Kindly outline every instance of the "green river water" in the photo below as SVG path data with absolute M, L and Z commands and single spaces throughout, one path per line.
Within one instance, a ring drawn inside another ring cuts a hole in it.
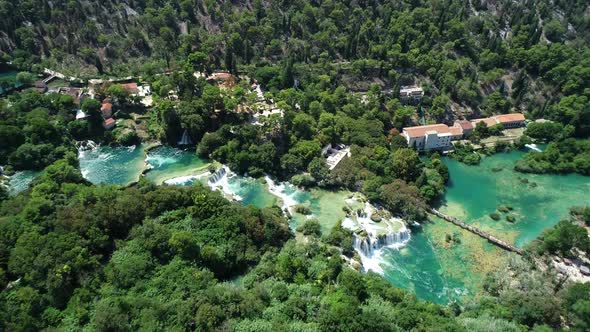
M 535 175 L 523 174 L 513 171 L 514 162 L 522 156 L 523 152 L 512 152 L 484 158 L 480 166 L 467 166 L 445 157 L 451 176 L 451 180 L 441 210 L 473 224 L 519 246 L 523 246 L 538 236 L 541 232 L 567 216 L 569 207 L 588 204 L 590 196 L 590 178 L 577 175 Z M 438 303 L 445 304 L 452 300 L 462 301 L 477 296 L 484 276 L 495 269 L 511 255 L 479 238 L 437 218 L 432 218 L 431 222 L 419 227 L 413 227 L 411 240 L 401 249 L 382 249 L 379 255 L 373 258 L 381 268 L 383 276 L 394 285 L 413 291 L 418 297 Z M 164 147 L 156 148 L 145 155 L 144 145 L 130 148 L 116 148 L 104 147 L 80 153 L 81 168 L 85 177 L 94 183 L 125 184 L 137 181 L 147 163 L 153 168 L 146 176 L 149 180 L 159 183 L 189 185 L 197 181 L 205 183 L 210 175 L 207 170 L 208 162 L 198 158 L 193 152 Z M 344 201 L 352 193 L 317 190 L 305 192 L 286 184 L 274 185 L 275 196 L 269 192 L 269 183 L 263 179 L 254 179 L 235 175 L 228 177 L 224 189 L 241 197 L 241 203 L 263 208 L 289 201 L 309 206 L 315 218 L 319 219 L 324 232 L 328 232 L 333 225 L 345 216 L 343 211 Z M 508 213 L 501 213 L 502 219 L 494 222 L 488 215 L 496 210 L 499 205 L 509 205 L 514 209 Z M 308 216 L 294 214 L 292 221 L 293 228 L 302 223 Z M 460 243 L 449 243 L 444 239 L 447 234 L 459 239 Z M 513 215 L 516 220 L 513 224 L 505 220 L 506 215 Z

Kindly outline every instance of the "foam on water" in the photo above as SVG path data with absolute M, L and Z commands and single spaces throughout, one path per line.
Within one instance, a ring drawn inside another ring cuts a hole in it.
M 178 160 L 181 155 L 182 151 L 180 150 L 176 150 L 172 153 L 149 153 L 146 158 L 146 163 L 152 167 L 161 167 L 167 165 L 175 164 Z
M 542 150 L 535 144 L 525 144 L 525 148 L 526 147 L 534 151 L 538 152 L 542 152 Z
M 200 180 L 200 179 L 205 177 L 209 173 L 202 173 L 204 174 L 196 175 L 191 175 L 178 177 L 174 178 L 164 181 L 165 184 L 172 185 L 185 186 L 194 184 L 195 182 Z
M 363 208 L 352 212 L 352 215 L 344 219 L 342 223 L 342 227 L 352 230 L 354 238 L 354 247 L 360 257 L 365 271 L 373 271 L 380 274 L 385 274 L 382 266 L 388 263 L 383 257 L 383 250 L 390 249 L 399 249 L 406 245 L 410 240 L 410 232 L 401 219 L 391 217 L 387 211 L 381 211 L 386 216 L 377 222 L 371 220 L 372 215 L 378 212 L 377 208 L 366 201 Z M 345 201 L 349 204 L 353 204 L 356 200 L 351 198 Z
M 105 184 L 118 184 L 123 185 L 131 183 L 138 180 L 145 165 L 143 149 L 138 146 L 133 145 L 128 147 L 118 147 L 114 148 L 107 146 L 95 146 L 90 149 L 80 149 L 79 153 L 80 169 L 83 177 L 95 184 L 107 183 Z
M 231 198 L 237 201 L 241 201 L 244 199 L 238 194 L 238 190 L 240 187 L 239 183 L 232 181 L 236 176 L 227 166 L 223 165 L 219 170 L 218 170 L 208 179 L 207 183 L 212 190 L 219 190 L 223 192 L 226 196 Z
M 268 174 L 265 178 L 270 193 L 280 198 L 282 202 L 282 209 L 294 213 L 294 207 L 302 202 L 297 197 L 303 192 L 297 188 L 293 184 L 282 182 L 277 184 Z M 313 217 L 312 215 L 307 217 Z

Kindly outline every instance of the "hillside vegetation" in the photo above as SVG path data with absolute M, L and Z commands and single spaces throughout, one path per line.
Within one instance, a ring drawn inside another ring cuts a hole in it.
M 178 66 L 195 49 L 207 54 L 214 68 L 224 67 L 232 71 L 284 61 L 319 65 L 325 70 L 344 69 L 356 81 L 366 79 L 390 85 L 421 79 L 432 98 L 425 102 L 433 119 L 444 119 L 450 111 L 506 112 L 512 107 L 529 110 L 537 117 L 552 117 L 575 125 L 579 103 L 587 105 L 590 66 L 587 46 L 590 38 L 589 10 L 586 1 L 551 1 L 547 0 L 509 1 L 435 1 L 267 1 L 261 0 L 237 2 L 223 1 L 102 1 L 98 2 L 31 0 L 14 2 L 0 0 L 0 15 L 4 18 L 0 24 L 0 49 L 21 66 L 45 65 L 81 76 L 103 74 L 117 75 L 164 70 Z M 288 79 L 282 83 L 289 88 L 294 82 Z M 587 129 L 579 129 L 576 134 L 587 135 Z M 560 96 L 568 96 L 567 101 L 560 101 Z

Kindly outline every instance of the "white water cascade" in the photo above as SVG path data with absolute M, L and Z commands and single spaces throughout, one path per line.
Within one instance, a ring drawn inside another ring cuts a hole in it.
M 222 167 L 216 171 L 209 177 L 208 182 L 213 185 L 220 182 L 227 174 L 227 170 L 225 166 Z
M 402 220 L 391 216 L 389 212 L 384 210 L 380 210 L 366 201 L 363 208 L 350 212 L 347 218 L 343 221 L 342 226 L 353 231 L 354 241 L 354 247 L 360 257 L 365 271 L 372 270 L 378 273 L 384 272 L 380 266 L 382 262 L 380 258 L 383 248 L 398 249 L 406 245 L 411 237 L 410 231 Z
M 265 180 L 267 183 L 269 192 L 273 195 L 281 199 L 282 203 L 282 207 L 283 211 L 287 211 L 292 214 L 295 206 L 299 204 L 296 197 L 300 192 L 296 187 L 289 183 L 281 182 L 283 183 L 276 183 L 269 175 L 265 176 Z
M 525 144 L 525 148 L 526 147 L 534 151 L 538 152 L 542 152 L 542 150 L 535 144 Z
M 78 143 L 78 150 L 81 151 L 93 150 L 97 148 L 99 146 L 94 141 L 90 140 L 86 140 Z
M 178 145 L 191 145 L 192 143 L 192 142 L 189 135 L 187 130 L 185 129 L 182 136 L 180 142 L 179 140 Z
M 232 178 L 236 176 L 227 166 L 223 165 L 223 166 L 212 174 L 208 179 L 207 183 L 212 190 L 219 190 L 223 192 L 226 196 L 236 201 L 241 201 L 244 199 L 237 194 L 235 190 L 230 183 Z
M 372 256 L 375 251 L 379 250 L 385 247 L 390 247 L 394 248 L 403 246 L 410 238 L 410 232 L 404 227 L 403 229 L 397 232 L 393 233 L 379 235 L 375 236 L 374 234 L 368 234 L 365 236 L 354 235 L 354 246 L 357 251 L 368 257 Z

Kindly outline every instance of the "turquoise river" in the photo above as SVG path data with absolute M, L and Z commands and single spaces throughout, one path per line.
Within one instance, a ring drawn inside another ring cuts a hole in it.
M 543 175 L 521 174 L 513 170 L 514 162 L 522 156 L 524 152 L 510 152 L 484 158 L 479 166 L 467 166 L 445 157 L 445 162 L 450 169 L 451 180 L 441 207 L 442 211 L 460 218 L 519 246 L 524 246 L 546 229 L 566 217 L 571 206 L 588 204 L 590 200 L 590 178 L 577 175 Z M 381 269 L 380 273 L 394 285 L 410 290 L 421 298 L 444 304 L 453 301 L 463 302 L 478 295 L 483 277 L 500 266 L 511 254 L 502 251 L 483 240 L 437 218 L 432 218 L 428 224 L 413 228 L 410 241 L 399 249 L 384 248 L 378 256 L 372 258 Z M 92 182 L 98 184 L 119 184 L 124 185 L 138 181 L 145 167 L 152 168 L 146 175 L 147 179 L 158 184 L 189 185 L 197 181 L 207 183 L 209 162 L 199 158 L 191 151 L 184 151 L 167 147 L 161 147 L 145 152 L 145 145 L 125 148 L 102 147 L 80 153 L 80 164 L 83 175 Z M 309 207 L 315 217 L 319 219 L 324 232 L 328 232 L 334 224 L 345 217 L 342 208 L 345 200 L 352 193 L 315 190 L 304 192 L 288 184 L 273 184 L 270 179 L 255 179 L 234 175 L 228 177 L 221 190 L 227 191 L 240 198 L 241 203 L 262 207 L 284 204 L 286 200 Z M 292 219 L 292 227 L 299 225 L 306 217 L 295 213 Z M 501 215 L 501 220 L 495 221 L 488 216 L 495 211 Z M 512 210 L 508 212 L 497 211 L 500 206 L 509 206 Z M 448 235 L 461 241 L 446 242 Z M 23 183 L 19 179 L 17 188 L 22 190 Z M 515 218 L 513 223 L 506 220 L 509 215 Z

